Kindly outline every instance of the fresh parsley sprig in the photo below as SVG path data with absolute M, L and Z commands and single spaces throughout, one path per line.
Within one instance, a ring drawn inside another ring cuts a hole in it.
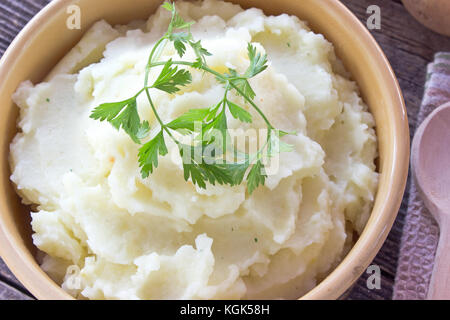
M 247 49 L 250 64 L 244 73 L 240 74 L 234 69 L 229 68 L 228 72 L 221 74 L 208 66 L 206 57 L 211 56 L 210 52 L 203 47 L 200 40 L 195 41 L 190 29 L 193 22 L 186 22 L 178 13 L 173 3 L 165 2 L 162 6 L 171 13 L 171 20 L 167 31 L 156 43 L 152 49 L 145 69 L 144 86 L 132 97 L 123 101 L 112 103 L 103 103 L 93 110 L 90 117 L 100 121 L 108 121 L 118 130 L 123 129 L 133 141 L 141 145 L 138 155 L 138 159 L 142 177 L 146 178 L 157 168 L 159 156 L 165 156 L 168 152 L 165 140 L 167 136 L 176 143 L 183 161 L 184 179 L 202 188 L 206 188 L 206 183 L 214 184 L 239 185 L 246 179 L 249 195 L 259 186 L 264 184 L 267 177 L 263 161 L 264 157 L 272 157 L 279 152 L 291 152 L 293 147 L 281 141 L 280 137 L 289 133 L 275 129 L 254 101 L 256 95 L 248 80 L 264 71 L 268 66 L 267 55 L 259 53 L 255 46 L 249 43 Z M 192 109 L 166 124 L 162 121 L 151 98 L 150 90 L 155 89 L 171 94 L 176 93 L 192 82 L 192 76 L 189 70 L 183 67 L 198 69 L 213 75 L 224 87 L 224 94 L 222 100 L 208 108 Z M 230 147 L 227 118 L 227 110 L 233 118 L 245 123 L 252 123 L 252 115 L 244 108 L 228 98 L 230 91 L 241 97 L 262 117 L 267 127 L 267 136 L 264 145 L 254 154 L 239 153 L 235 147 Z M 150 133 L 150 126 L 147 120 L 141 121 L 137 107 L 137 98 L 144 91 L 160 128 L 157 134 L 144 143 L 142 141 L 147 139 Z M 188 47 L 192 49 L 196 57 L 195 61 L 177 61 L 170 59 L 166 61 L 158 61 L 167 43 L 172 43 L 180 59 L 184 56 Z M 181 143 L 175 136 L 175 132 L 195 135 L 194 144 Z M 149 70 L 158 66 L 162 66 L 159 76 L 149 85 Z M 233 161 L 223 161 L 223 157 L 231 148 L 233 153 Z M 221 133 L 223 139 L 217 139 L 216 131 Z M 196 131 L 196 124 L 200 123 L 200 133 Z

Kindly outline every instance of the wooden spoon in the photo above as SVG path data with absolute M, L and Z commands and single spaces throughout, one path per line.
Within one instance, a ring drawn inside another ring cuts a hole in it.
M 412 144 L 411 161 L 413 175 L 425 204 L 436 220 L 440 228 L 440 237 L 435 259 L 433 271 L 428 292 L 427 299 L 450 299 L 450 102 L 435 109 L 425 120 L 416 131 Z

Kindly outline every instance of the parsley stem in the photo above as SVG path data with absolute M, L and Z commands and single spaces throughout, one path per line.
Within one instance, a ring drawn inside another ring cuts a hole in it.
M 167 40 L 167 34 L 158 40 L 158 41 L 153 47 L 145 70 L 144 87 L 139 93 L 145 90 L 147 98 L 154 114 L 161 127 L 161 129 L 165 131 L 172 139 L 178 146 L 181 143 L 175 138 L 167 127 L 163 122 L 158 113 L 153 103 L 149 90 L 148 82 L 149 74 L 150 70 L 153 66 L 160 65 L 158 62 L 154 62 L 153 63 L 154 59 L 158 59 L 162 52 L 166 44 Z M 156 52 L 156 57 L 155 55 Z
M 146 87 L 145 90 L 147 97 L 153 112 L 163 131 L 164 130 L 172 139 L 178 146 L 180 143 L 172 134 L 165 124 L 163 122 L 159 116 L 158 112 L 157 112 L 150 95 L 148 87 Z
M 155 62 L 153 62 L 155 52 L 164 40 L 166 40 L 166 36 L 160 38 L 157 42 L 153 47 L 146 66 L 145 72 L 144 87 L 147 87 L 148 83 L 148 78 L 150 69 L 152 68 Z M 159 50 L 159 54 L 156 56 L 159 56 L 162 50 Z

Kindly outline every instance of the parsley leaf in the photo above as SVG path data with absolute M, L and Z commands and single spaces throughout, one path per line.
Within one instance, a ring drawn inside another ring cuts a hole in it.
M 170 12 L 174 11 L 175 8 L 173 4 L 169 2 L 165 1 L 167 2 L 165 2 L 160 6 Z
M 189 33 L 185 32 L 182 32 L 178 33 L 172 33 L 169 38 L 174 43 L 174 47 L 177 51 L 177 52 L 181 59 L 186 51 L 186 47 L 185 45 L 191 37 Z
M 239 75 L 236 70 L 232 69 L 229 69 L 229 73 L 224 75 L 226 78 L 231 85 L 231 86 L 236 88 L 239 89 L 235 92 L 240 96 L 246 96 L 253 100 L 256 95 L 246 78 Z
M 250 78 L 255 76 L 263 71 L 267 68 L 267 56 L 266 54 L 262 55 L 256 51 L 256 47 L 254 46 L 250 43 L 248 43 L 247 49 L 250 62 L 250 64 L 245 74 L 247 76 L 246 77 Z
M 145 130 L 146 125 L 141 126 L 140 119 L 137 108 L 136 98 L 133 98 L 114 103 L 104 103 L 94 109 L 90 116 L 93 119 L 97 119 L 101 121 L 107 120 L 109 122 L 118 130 L 123 129 L 136 143 L 140 143 L 139 135 L 140 137 Z
M 260 185 L 264 185 L 265 181 L 265 179 L 267 176 L 265 172 L 264 166 L 261 161 L 262 160 L 258 160 L 252 167 L 247 177 L 247 187 L 249 194 L 253 194 L 251 193 Z
M 185 22 L 183 18 L 177 12 L 174 4 L 167 2 L 165 2 L 162 6 L 163 8 L 172 13 L 172 18 L 168 28 L 168 34 L 171 34 L 174 29 L 185 29 L 190 27 L 195 22 Z
M 250 64 L 246 71 L 244 75 L 239 75 L 235 69 L 230 68 L 228 74 L 224 74 L 226 78 L 232 86 L 236 89 L 238 95 L 246 96 L 252 101 L 256 95 L 249 83 L 248 79 L 253 77 L 265 70 L 267 67 L 267 54 L 262 55 L 256 51 L 256 47 L 249 42 L 247 48 Z M 223 83 L 222 79 L 219 78 L 217 79 Z
M 129 103 L 122 111 L 122 112 L 113 119 L 109 121 L 113 126 L 119 130 L 122 126 L 127 133 L 131 133 L 135 134 L 138 132 L 140 125 L 140 121 L 139 116 L 137 111 L 137 107 L 136 100 L 134 99 L 129 102 Z
M 211 56 L 212 54 L 205 48 L 201 45 L 201 40 L 199 40 L 196 42 L 190 41 L 189 43 L 198 59 L 203 63 L 206 63 L 206 56 Z
M 184 177 L 185 181 L 188 181 L 190 177 L 192 184 L 197 185 L 201 188 L 206 189 L 206 186 L 205 179 L 201 170 L 198 165 L 191 163 L 187 163 L 183 162 Z
M 256 95 L 249 83 L 247 79 L 243 78 L 239 78 L 231 80 L 230 79 L 230 83 L 239 90 L 237 93 L 240 96 L 246 96 L 253 100 Z
M 158 155 L 165 156 L 168 152 L 164 138 L 163 130 L 161 130 L 155 137 L 146 143 L 139 149 L 138 158 L 139 164 L 141 168 L 141 174 L 143 178 L 148 177 L 158 165 Z
M 183 159 L 184 177 L 187 182 L 190 178 L 193 184 L 197 185 L 201 188 L 206 188 L 206 182 L 215 185 L 216 183 L 221 185 L 226 184 L 232 186 L 239 185 L 242 181 L 249 165 L 248 162 L 240 163 L 227 163 L 222 161 L 218 162 L 213 161 L 209 162 L 204 161 L 200 162 L 196 161 L 195 155 L 198 151 L 204 154 L 205 150 L 212 145 L 204 144 L 200 146 L 185 146 L 179 151 Z M 187 149 L 190 153 L 189 155 L 183 154 Z
M 228 100 L 227 99 L 227 104 L 230 111 L 230 112 L 234 118 L 239 120 L 243 122 L 250 123 L 252 122 L 252 117 L 250 113 L 241 107 L 234 103 Z
M 210 184 L 214 185 L 217 183 L 221 185 L 226 184 L 232 184 L 232 178 L 229 173 L 225 168 L 219 166 L 215 163 L 207 164 L 209 163 L 202 162 L 202 163 L 198 165 L 201 169 L 203 174 L 204 180 L 209 182 Z
M 173 16 L 173 19 L 171 25 L 171 31 L 175 29 L 184 29 L 189 28 L 192 24 L 193 26 L 194 22 L 185 22 L 183 18 L 176 12 L 175 13 Z
M 211 111 L 207 108 L 200 108 L 198 109 L 192 109 L 185 113 L 179 117 L 171 121 L 170 123 L 166 124 L 166 126 L 174 130 L 185 129 L 193 132 L 195 128 L 195 122 L 202 122 L 208 116 Z
M 248 159 L 244 160 L 246 161 L 240 163 L 236 163 L 218 164 L 217 166 L 222 168 L 227 171 L 232 181 L 231 185 L 233 186 L 236 185 L 240 185 L 242 182 L 249 165 Z
M 201 69 L 203 67 L 204 63 L 201 58 L 197 58 L 195 62 L 193 62 L 191 66 L 196 69 Z
M 210 110 L 210 111 L 206 119 L 206 121 L 210 121 L 214 119 L 215 118 L 218 111 L 223 103 L 223 101 L 219 102 L 216 106 L 211 109 Z
M 150 131 L 150 126 L 148 121 L 146 120 L 144 120 L 139 129 L 136 135 L 137 138 L 141 140 L 142 139 L 144 139 L 149 135 Z
M 169 59 L 165 64 L 160 74 L 152 86 L 153 87 L 171 94 L 176 92 L 180 90 L 179 87 L 184 86 L 192 82 L 192 78 L 190 73 L 188 70 L 180 69 L 178 71 L 178 66 L 173 67 L 172 59 Z
M 217 146 L 221 148 L 225 154 L 228 143 L 231 139 L 227 129 L 228 129 L 226 114 L 223 109 L 213 120 L 203 126 L 202 131 L 202 139 L 208 143 L 213 143 Z
M 96 107 L 91 113 L 90 118 L 102 121 L 106 120 L 109 121 L 113 120 L 122 110 L 125 106 L 127 106 L 133 98 L 122 101 L 113 103 L 104 103 Z

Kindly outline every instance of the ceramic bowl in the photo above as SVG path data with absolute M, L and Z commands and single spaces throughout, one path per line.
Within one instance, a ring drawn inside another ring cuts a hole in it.
M 358 278 L 370 264 L 385 240 L 398 212 L 407 179 L 409 152 L 409 132 L 406 112 L 401 92 L 395 76 L 384 54 L 366 28 L 343 4 L 335 0 L 286 0 L 268 1 L 232 0 L 246 8 L 259 7 L 267 14 L 291 14 L 309 22 L 310 27 L 317 33 L 321 33 L 334 44 L 337 54 L 358 84 L 364 99 L 375 118 L 379 145 L 379 160 L 378 167 L 380 174 L 379 185 L 372 213 L 366 227 L 354 246 L 340 264 L 322 281 L 302 298 L 307 299 L 335 299 L 341 296 Z M 0 244 L 1 256 L 15 275 L 33 295 L 40 299 L 71 299 L 68 295 L 43 272 L 34 258 L 37 249 L 32 245 L 29 209 L 22 205 L 10 180 L 10 169 L 8 163 L 9 145 L 16 132 L 18 109 L 11 100 L 11 96 L 21 82 L 28 79 L 36 83 L 40 82 L 51 69 L 77 42 L 85 31 L 96 21 L 104 19 L 113 24 L 124 24 L 136 19 L 145 19 L 153 13 L 161 2 L 156 0 L 54 0 L 30 21 L 6 51 L 0 62 L 0 144 L 1 148 L 0 193 Z M 67 9 L 70 4 L 77 4 L 81 10 L 81 30 L 70 30 L 66 27 Z

